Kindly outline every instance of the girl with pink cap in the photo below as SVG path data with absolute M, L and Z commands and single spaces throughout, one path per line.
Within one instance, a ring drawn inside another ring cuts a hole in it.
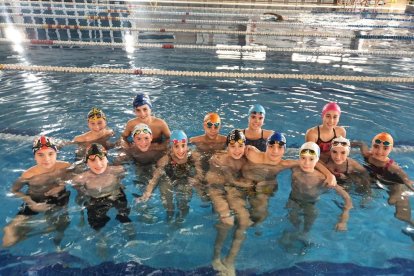
M 322 124 L 314 127 L 307 130 L 305 137 L 305 142 L 314 142 L 320 147 L 321 155 L 320 159 L 325 163 L 329 157 L 332 140 L 340 136 L 346 137 L 346 130 L 342 127 L 338 125 L 340 117 L 341 110 L 338 104 L 334 102 L 330 102 L 323 107 L 322 112 Z

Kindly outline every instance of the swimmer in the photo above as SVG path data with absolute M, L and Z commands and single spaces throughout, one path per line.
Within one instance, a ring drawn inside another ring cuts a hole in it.
M 272 131 L 262 129 L 264 122 L 266 112 L 263 106 L 259 104 L 255 104 L 250 107 L 249 112 L 248 126 L 247 129 L 244 129 L 243 132 L 246 138 L 246 145 L 250 145 L 254 146 L 258 149 L 263 152 L 266 150 L 266 140 L 272 133 Z
M 411 217 L 411 209 L 408 195 L 406 192 L 406 188 L 414 192 L 413 180 L 411 180 L 405 171 L 392 159 L 389 156 L 393 149 L 394 143 L 393 137 L 389 133 L 383 132 L 376 135 L 371 142 L 371 149 L 363 142 L 356 141 L 351 144 L 360 147 L 361 153 L 366 163 L 366 167 L 371 176 L 376 180 L 378 180 L 377 185 L 386 189 L 389 195 L 388 203 L 396 207 L 395 217 L 400 220 L 407 222 L 411 225 L 414 225 L 414 222 Z
M 342 127 L 338 125 L 340 117 L 341 110 L 338 104 L 334 102 L 330 102 L 323 107 L 322 114 L 322 125 L 316 126 L 307 130 L 305 137 L 305 142 L 315 142 L 320 147 L 321 155 L 320 157 L 321 161 L 326 162 L 329 158 L 332 140 L 340 136 L 346 137 L 346 130 Z
M 124 132 L 122 134 L 122 140 L 128 144 L 128 138 L 131 134 L 135 126 L 140 123 L 143 123 L 149 126 L 152 132 L 152 143 L 161 143 L 164 141 L 169 139 L 171 134 L 167 123 L 163 120 L 152 115 L 152 105 L 150 100 L 147 94 L 143 94 L 139 93 L 135 98 L 133 102 L 133 106 L 136 118 L 129 120 L 126 125 Z
M 305 233 L 309 232 L 313 223 L 316 218 L 316 211 L 315 204 L 319 199 L 320 195 L 326 191 L 326 188 L 324 184 L 325 177 L 319 172 L 315 170 L 315 166 L 319 159 L 320 154 L 320 150 L 317 144 L 313 142 L 306 142 L 301 147 L 299 151 L 299 167 L 292 168 L 292 174 L 291 191 L 287 205 L 289 212 L 289 219 L 298 230 L 300 226 L 300 217 L 302 213 L 304 216 L 304 223 L 303 232 Z M 352 207 L 352 202 L 348 193 L 341 187 L 338 185 L 332 188 L 343 198 L 345 205 L 344 203 L 343 211 L 335 228 L 338 231 L 343 231 L 347 230 L 347 222 L 349 218 L 349 211 Z
M 188 204 L 192 195 L 192 186 L 199 185 L 203 179 L 203 174 L 200 162 L 200 157 L 199 153 L 188 148 L 188 139 L 186 134 L 181 130 L 176 130 L 171 133 L 170 142 L 170 147 L 167 153 L 157 163 L 157 167 L 142 196 L 136 200 L 145 202 L 150 198 L 156 186 L 160 183 L 160 192 L 163 204 L 167 212 L 167 219 L 170 220 L 174 217 L 175 210 L 173 198 L 175 193 L 179 208 L 177 216 L 177 222 L 181 222 L 187 214 L 189 210 Z M 159 180 L 163 177 L 162 181 Z
M 368 192 L 370 184 L 368 171 L 360 164 L 355 160 L 349 157 L 350 151 L 350 141 L 341 136 L 332 140 L 330 155 L 325 165 L 335 176 L 338 183 L 345 184 L 350 180 L 364 187 Z
M 65 181 L 68 177 L 68 169 L 71 165 L 67 162 L 61 161 L 57 161 L 57 145 L 52 139 L 45 136 L 41 136 L 34 140 L 32 149 L 36 165 L 23 172 L 19 178 L 13 185 L 11 191 L 16 197 L 20 197 L 24 202 L 15 218 L 4 228 L 3 245 L 5 247 L 12 246 L 27 236 L 31 229 L 28 223 L 31 217 L 40 213 L 44 213 L 47 221 L 57 233 L 54 239 L 55 245 L 59 245 L 63 237 L 64 232 L 69 223 L 69 217 L 67 212 L 60 212 L 57 216 L 53 214 L 60 210 L 65 208 L 69 200 L 70 192 L 65 189 Z M 27 193 L 21 192 L 22 188 L 27 185 L 28 187 Z
M 128 216 L 130 211 L 124 191 L 120 182 L 124 175 L 124 170 L 122 166 L 109 166 L 108 162 L 106 149 L 101 144 L 93 143 L 87 149 L 84 160 L 89 169 L 73 178 L 73 184 L 83 196 L 87 197 L 85 204 L 88 214 L 88 222 L 94 230 L 100 230 L 111 219 L 107 216 L 107 212 L 114 206 L 118 212 L 116 219 L 122 223 L 132 222 Z
M 190 138 L 190 142 L 196 146 L 199 151 L 205 152 L 212 151 L 221 150 L 225 148 L 226 140 L 226 136 L 220 134 L 221 122 L 221 117 L 216 113 L 208 113 L 204 118 L 203 124 L 204 132 L 206 132 L 202 135 Z

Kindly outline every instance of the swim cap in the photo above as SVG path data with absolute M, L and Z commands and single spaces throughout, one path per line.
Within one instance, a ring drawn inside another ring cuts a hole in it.
M 105 148 L 100 144 L 96 143 L 92 143 L 92 144 L 88 146 L 85 155 L 84 161 L 86 164 L 88 160 L 91 155 L 95 155 L 102 159 L 107 156 L 107 152 Z
M 170 145 L 182 142 L 182 143 L 186 143 L 188 139 L 187 136 L 184 131 L 180 130 L 174 130 L 171 132 L 170 141 Z
M 333 148 L 339 147 L 343 147 L 347 151 L 348 155 L 350 151 L 350 141 L 347 139 L 341 136 L 338 137 L 333 139 L 331 143 L 331 150 L 332 152 Z
M 284 135 L 281 133 L 275 132 L 270 136 L 269 136 L 267 140 L 267 144 L 272 144 L 270 145 L 277 143 L 280 145 L 283 145 L 286 149 L 286 139 Z
M 265 110 L 263 106 L 259 104 L 255 104 L 251 106 L 249 110 L 249 116 L 252 113 L 263 113 L 261 114 L 265 115 Z
M 389 133 L 384 132 L 377 134 L 372 140 L 372 144 L 381 144 L 381 143 L 386 146 L 392 146 L 394 143 L 393 138 Z
M 92 119 L 96 119 L 103 118 L 105 120 L 106 120 L 106 116 L 102 110 L 95 107 L 94 107 L 89 111 L 87 116 L 88 120 Z
M 137 134 L 143 133 L 147 134 L 151 134 L 152 136 L 152 132 L 148 125 L 142 123 L 138 123 L 140 124 L 137 124 L 134 128 L 132 132 L 132 137 L 133 137 Z
M 341 110 L 338 104 L 334 102 L 329 102 L 331 103 L 328 103 L 323 107 L 322 112 L 322 116 L 323 118 L 326 113 L 326 112 L 331 111 L 337 111 L 340 115 L 341 111 Z
M 219 123 L 221 122 L 221 120 L 220 116 L 216 113 L 215 113 L 211 112 L 213 113 L 208 113 L 204 118 L 204 122 Z
M 150 109 L 152 109 L 152 105 L 148 95 L 146 94 L 140 93 L 138 94 L 137 94 L 133 102 L 133 107 L 135 108 L 139 107 L 143 105 L 148 105 Z
M 320 153 L 320 149 L 318 145 L 316 143 L 312 142 L 306 142 L 300 147 L 299 152 L 299 156 L 306 155 L 312 155 L 316 156 L 317 159 L 319 159 Z
M 242 131 L 238 130 L 239 129 L 235 129 L 231 131 L 230 132 L 227 136 L 226 143 L 226 145 L 233 144 L 234 144 L 237 142 L 240 144 L 245 144 L 246 140 L 245 136 Z
M 57 153 L 57 146 L 53 140 L 52 138 L 49 138 L 45 136 L 40 136 L 40 137 L 35 139 L 33 143 L 32 150 L 34 155 L 38 150 L 50 148 L 56 151 Z

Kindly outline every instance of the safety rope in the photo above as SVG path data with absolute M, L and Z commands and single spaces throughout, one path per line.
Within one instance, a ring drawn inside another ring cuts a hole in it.
M 22 28 L 47 29 L 85 30 L 97 30 L 120 31 L 137 31 L 160 32 L 196 33 L 224 34 L 245 35 L 277 36 L 292 37 L 328 37 L 343 38 L 378 39 L 410 40 L 414 40 L 414 36 L 390 35 L 375 35 L 330 33 L 316 33 L 313 31 L 285 32 L 287 31 L 245 31 L 223 30 L 201 29 L 188 29 L 166 28 L 154 28 L 132 27 L 115 27 L 93 26 L 70 25 L 48 24 L 38 24 L 16 23 L 11 24 L 9 23 L 0 23 L 0 27 L 10 27 L 10 26 Z
M 157 43 L 135 43 L 131 45 L 128 44 L 129 47 L 133 47 L 137 49 L 142 48 L 176 49 L 201 50 L 220 50 L 229 51 L 252 52 L 270 52 L 293 53 L 307 53 L 315 55 L 331 54 L 336 55 L 355 55 L 378 56 L 407 57 L 414 57 L 414 52 L 410 51 L 385 50 L 362 50 L 340 49 L 307 48 L 286 48 L 284 47 L 274 48 L 263 46 L 243 46 L 221 45 L 211 46 L 182 44 L 173 44 L 167 43 L 163 44 Z M 74 46 L 87 47 L 124 48 L 126 45 L 125 43 L 107 42 L 96 42 L 74 41 L 51 40 L 23 39 L 21 43 L 34 45 L 55 46 L 61 46 L 70 47 Z M 0 43 L 12 43 L 14 42 L 4 38 L 0 38 Z
M 0 16 L 18 16 L 25 17 L 29 16 L 34 18 L 77 19 L 92 20 L 115 21 L 140 21 L 147 22 L 166 23 L 189 24 L 213 24 L 219 26 L 221 25 L 219 24 L 228 25 L 248 24 L 278 26 L 301 27 L 326 27 L 330 28 L 335 27 L 362 28 L 372 28 L 381 29 L 386 28 L 409 29 L 414 29 L 414 26 L 404 26 L 382 25 L 349 24 L 340 22 L 334 23 L 319 23 L 321 24 L 298 22 L 289 22 L 285 21 L 279 22 L 259 21 L 253 20 L 248 21 L 246 20 L 203 20 L 180 18 L 182 19 L 164 18 L 134 17 L 105 16 L 89 15 L 68 15 L 46 14 L 9 13 L 4 14 L 4 13 Z
M 375 82 L 398 83 L 414 83 L 414 77 L 380 77 L 358 76 L 323 75 L 301 74 L 287 74 L 265 73 L 243 73 L 221 72 L 193 71 L 162 70 L 160 69 L 125 69 L 103 68 L 77 67 L 44 66 L 27 65 L 17 64 L 0 64 L 0 70 L 19 71 L 50 72 L 76 73 L 109 74 L 147 75 L 152 76 L 156 75 L 161 76 L 194 77 L 228 78 L 251 79 L 287 79 L 306 80 L 329 81 L 340 81 L 363 82 Z

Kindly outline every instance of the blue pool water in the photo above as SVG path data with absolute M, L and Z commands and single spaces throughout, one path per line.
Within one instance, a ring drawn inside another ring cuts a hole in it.
M 15 216 L 22 201 L 9 195 L 10 187 L 23 171 L 34 164 L 30 143 L 35 135 L 44 134 L 67 141 L 87 130 L 85 116 L 92 106 L 98 106 L 107 113 L 109 127 L 113 128 L 118 138 L 128 120 L 134 117 L 131 105 L 133 97 L 140 92 L 147 92 L 153 101 L 153 113 L 167 122 L 171 129 L 182 129 L 191 137 L 202 133 L 201 121 L 207 112 L 217 111 L 222 118 L 224 135 L 232 129 L 247 127 L 247 110 L 252 103 L 261 103 L 267 109 L 265 128 L 286 133 L 288 140 L 287 158 L 296 158 L 296 151 L 303 142 L 306 129 L 320 123 L 320 110 L 327 101 L 337 101 L 342 107 L 341 125 L 346 127 L 348 138 L 369 142 L 376 133 L 386 131 L 392 134 L 396 142 L 393 157 L 414 180 L 414 140 L 412 83 L 339 82 L 296 80 L 282 80 L 182 77 L 56 73 L 52 72 L 0 71 L 0 138 L 2 149 L 0 156 L 1 188 L 0 228 L 4 228 Z M 123 181 L 131 214 L 131 225 L 121 225 L 115 218 L 116 212 L 111 209 L 109 223 L 98 233 L 89 226 L 75 200 L 76 191 L 70 187 L 71 194 L 69 209 L 70 224 L 58 250 L 53 243 L 54 233 L 46 233 L 47 225 L 42 215 L 33 217 L 33 230 L 28 238 L 9 248 L 2 248 L 0 252 L 0 274 L 38 273 L 130 273 L 215 274 L 211 265 L 217 230 L 217 218 L 210 203 L 193 193 L 190 203 L 190 212 L 183 223 L 167 222 L 158 190 L 146 204 L 134 204 L 134 193 L 143 193 L 136 165 L 129 163 L 124 165 L 127 173 Z M 394 208 L 387 203 L 388 195 L 383 189 L 373 189 L 372 200 L 365 202 L 360 194 L 350 193 L 354 204 L 347 232 L 334 232 L 334 226 L 340 211 L 338 204 L 342 200 L 332 193 L 324 194 L 318 204 L 319 215 L 309 235 L 309 244 L 298 242 L 286 248 L 286 234 L 291 228 L 285 207 L 290 190 L 290 171 L 278 175 L 279 190 L 270 198 L 266 221 L 247 229 L 234 267 L 241 275 L 264 274 L 412 274 L 414 269 L 413 239 L 401 231 L 409 226 L 394 217 Z M 143 68 L 173 70 L 321 74 L 411 77 L 414 67 L 413 56 L 351 55 L 317 55 L 298 53 L 268 52 L 251 56 L 213 51 L 142 48 L 130 54 L 123 49 L 92 47 L 61 47 L 24 46 L 22 51 L 15 51 L 11 44 L 0 44 L 0 61 L 4 64 L 22 63 L 36 65 L 112 68 Z M 275 37 L 254 36 L 255 43 L 275 47 L 330 47 L 384 50 L 414 51 L 412 40 L 354 40 L 345 38 Z M 176 33 L 172 42 L 179 44 L 213 45 L 218 44 L 242 45 L 250 40 L 246 36 L 226 35 L 183 35 Z M 303 10 L 303 17 L 311 23 L 328 24 L 335 18 L 351 23 L 384 24 L 381 20 L 366 19 L 358 13 L 351 15 L 338 13 L 316 14 Z M 413 26 L 412 22 L 393 21 L 390 28 L 379 30 L 364 30 L 371 33 L 408 35 L 411 31 L 391 26 Z M 75 146 L 66 146 L 59 153 L 59 159 L 75 162 Z M 50 29 L 47 34 L 39 31 L 33 39 L 57 39 L 56 31 Z M 233 238 L 232 228 L 223 246 L 223 257 L 227 255 Z M 102 37 L 96 33 L 89 33 L 90 40 L 99 41 Z M 411 18 L 401 13 L 388 18 Z M 326 33 L 326 28 L 317 27 L 313 32 Z M 357 152 L 352 151 L 352 157 L 362 160 Z M 114 160 L 117 153 L 112 151 L 109 159 Z M 113 33 L 120 41 L 123 34 Z M 226 19 L 239 20 L 245 17 L 232 17 Z M 65 35 L 78 38 L 79 33 Z M 414 208 L 413 195 L 409 205 Z

